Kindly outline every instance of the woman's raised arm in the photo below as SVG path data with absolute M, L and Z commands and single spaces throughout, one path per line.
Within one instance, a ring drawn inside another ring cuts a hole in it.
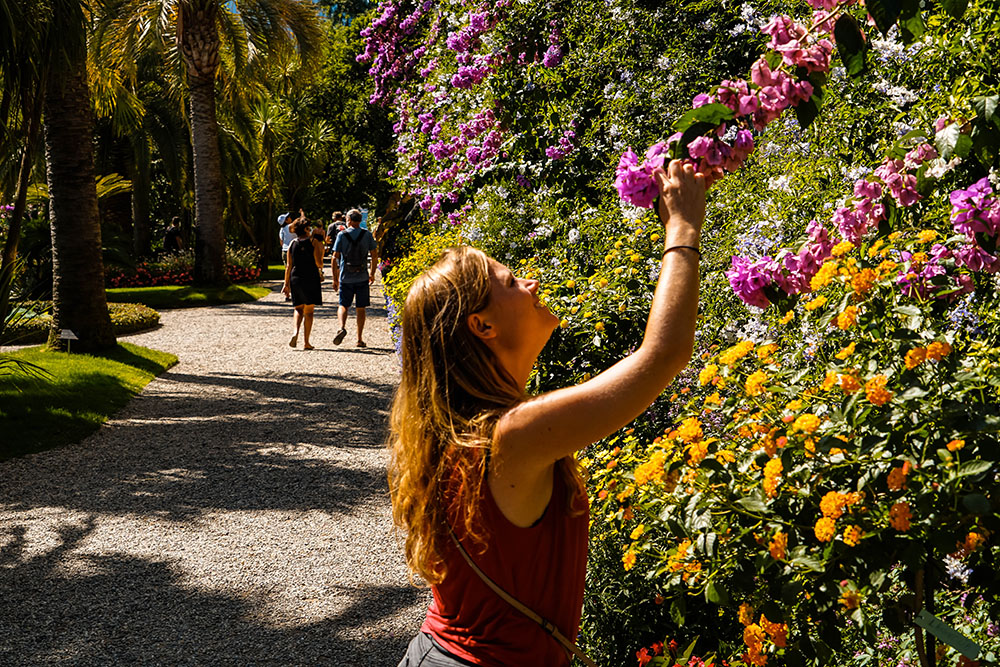
M 698 303 L 700 252 L 689 248 L 698 248 L 705 211 L 705 179 L 690 166 L 675 160 L 655 174 L 660 192 L 660 217 L 666 220 L 664 256 L 642 344 L 634 353 L 585 383 L 544 394 L 515 407 L 499 420 L 495 434 L 496 452 L 511 475 L 539 473 L 561 458 L 611 434 L 640 415 L 687 364 L 692 354 Z

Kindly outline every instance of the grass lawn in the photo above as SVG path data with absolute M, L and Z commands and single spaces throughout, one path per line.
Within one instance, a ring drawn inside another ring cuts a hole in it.
M 285 266 L 282 264 L 273 264 L 268 266 L 267 269 L 261 273 L 260 280 L 284 280 Z
M 141 303 L 157 310 L 175 308 L 196 307 L 248 302 L 258 300 L 270 292 L 269 288 L 240 285 L 232 285 L 222 288 L 207 288 L 177 285 L 135 288 L 113 288 L 107 290 L 107 298 L 109 302 Z
M 123 407 L 156 376 L 178 362 L 174 355 L 122 342 L 117 348 L 100 357 L 95 356 L 44 351 L 41 347 L 22 350 L 9 355 L 39 365 L 52 375 L 42 378 L 19 375 L 0 375 L 0 460 L 78 442 L 91 433 Z

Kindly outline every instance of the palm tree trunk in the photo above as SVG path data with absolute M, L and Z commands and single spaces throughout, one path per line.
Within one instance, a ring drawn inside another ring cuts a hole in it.
M 194 279 L 197 284 L 223 284 L 228 282 L 225 265 L 225 239 L 222 216 L 224 202 L 215 100 L 215 76 L 219 61 L 219 40 L 216 22 L 218 6 L 214 0 L 183 0 L 179 5 L 177 37 L 188 70 L 189 90 L 189 114 L 192 138 L 196 222 Z
M 44 127 L 53 257 L 53 324 L 49 337 L 50 348 L 65 349 L 65 342 L 58 337 L 61 329 L 71 329 L 79 339 L 71 346 L 74 352 L 92 352 L 115 346 L 116 342 L 106 302 L 93 151 L 93 120 L 87 79 L 85 42 L 68 46 L 65 66 L 49 74 L 44 95 Z

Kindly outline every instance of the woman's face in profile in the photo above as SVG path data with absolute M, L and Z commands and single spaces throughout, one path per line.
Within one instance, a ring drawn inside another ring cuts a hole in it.
M 490 260 L 490 271 L 491 289 L 489 303 L 483 312 L 492 326 L 496 327 L 498 342 L 505 347 L 516 348 L 522 346 L 540 350 L 551 335 L 559 321 L 538 298 L 539 281 L 515 277 L 508 267 L 494 260 Z

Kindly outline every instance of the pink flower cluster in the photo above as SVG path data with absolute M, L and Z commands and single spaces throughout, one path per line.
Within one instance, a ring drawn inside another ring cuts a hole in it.
M 922 263 L 915 262 L 913 254 L 905 251 L 900 253 L 900 258 L 906 266 L 897 274 L 896 283 L 904 295 L 911 298 L 925 299 L 929 297 L 954 299 L 962 295 L 972 292 L 974 288 L 972 277 L 967 274 L 958 274 L 942 279 L 941 276 L 948 276 L 947 270 L 943 264 L 945 260 L 955 258 L 958 265 L 957 255 L 941 244 L 934 244 L 929 254 L 929 261 Z
M 753 116 L 754 127 L 758 130 L 762 130 L 771 122 L 777 119 L 785 109 L 796 106 L 811 99 L 815 90 L 809 81 L 799 81 L 783 69 L 772 70 L 765 58 L 760 58 L 751 68 L 751 82 L 757 87 L 758 107 Z
M 711 94 L 699 94 L 693 99 L 692 107 L 696 109 L 709 104 L 720 103 L 731 109 L 738 128 L 727 143 L 727 125 L 723 123 L 710 135 L 696 137 L 687 146 L 687 153 L 710 183 L 739 168 L 755 148 L 754 138 L 748 127 L 762 130 L 785 110 L 810 100 L 815 92 L 811 82 L 794 77 L 787 69 L 801 67 L 811 72 L 828 71 L 833 45 L 828 38 L 813 38 L 818 29 L 830 30 L 827 14 L 817 17 L 817 24 L 810 27 L 797 23 L 788 16 L 776 16 L 761 31 L 771 36 L 769 46 L 782 56 L 783 68 L 772 69 L 763 56 L 752 65 L 750 80 L 726 80 Z M 650 207 L 655 196 L 655 187 L 648 164 L 638 164 L 638 157 L 629 149 L 620 160 L 616 176 L 616 186 L 622 199 L 640 206 Z M 671 146 L 682 137 L 678 132 L 667 140 Z
M 650 147 L 646 152 L 645 159 L 641 164 L 638 156 L 629 147 L 621 157 L 617 169 L 615 185 L 622 199 L 638 207 L 651 208 L 658 194 L 658 189 L 653 176 L 654 170 L 662 167 L 667 153 L 667 144 L 662 141 Z
M 741 129 L 736 131 L 731 145 L 720 137 L 697 137 L 688 146 L 688 151 L 691 158 L 697 162 L 698 170 L 709 178 L 709 182 L 713 182 L 719 178 L 726 172 L 733 172 L 741 166 L 756 146 L 751 132 L 745 129 Z M 720 129 L 725 131 L 725 124 Z
M 964 266 L 973 271 L 983 271 L 994 273 L 1000 271 L 1000 258 L 980 246 L 978 235 L 990 239 L 995 239 L 1000 231 L 1000 200 L 996 196 L 987 177 L 983 177 L 967 189 L 957 189 L 950 194 L 950 201 L 952 208 L 952 224 L 954 229 L 967 237 L 967 243 L 953 253 L 957 265 Z
M 772 286 L 779 288 L 788 295 L 810 292 L 810 281 L 831 253 L 834 243 L 825 227 L 814 219 L 807 228 L 807 240 L 796 254 L 784 249 L 774 258 L 767 256 L 755 260 L 739 256 L 731 257 L 731 268 L 725 273 L 734 292 L 748 305 L 765 308 L 771 305 L 765 289 Z
M 372 62 L 369 72 L 375 83 L 375 90 L 370 99 L 370 103 L 386 103 L 392 95 L 392 86 L 411 77 L 419 61 L 426 53 L 427 46 L 436 39 L 437 22 L 424 43 L 415 48 L 409 39 L 416 31 L 417 26 L 433 6 L 432 0 L 425 0 L 409 15 L 401 19 L 398 6 L 391 0 L 383 0 L 379 6 L 379 15 L 370 26 L 362 30 L 360 34 L 365 40 L 365 50 L 356 57 L 357 62 Z
M 885 212 L 884 207 L 881 202 L 883 190 L 881 183 L 860 179 L 855 182 L 854 189 L 855 198 L 850 206 L 841 206 L 836 209 L 832 217 L 832 221 L 844 239 L 856 244 L 884 218 Z
M 543 55 L 542 60 L 542 65 L 547 68 L 552 68 L 557 66 L 562 62 L 563 54 L 560 44 L 561 38 L 561 32 L 557 21 L 553 20 L 549 22 L 551 30 L 548 38 L 549 46 Z
M 830 70 L 830 59 L 833 49 L 833 44 L 828 38 L 812 38 L 810 28 L 796 22 L 788 15 L 780 15 L 773 18 L 761 31 L 771 37 L 768 47 L 781 55 L 784 64 L 791 67 L 803 67 L 810 72 L 825 72 Z M 817 18 L 818 23 L 825 27 L 829 25 L 828 15 L 824 14 Z
M 545 152 L 546 156 L 553 160 L 559 160 L 564 158 L 577 148 L 573 142 L 576 137 L 576 132 L 572 129 L 567 129 L 559 139 L 557 145 L 546 147 Z
M 878 181 L 859 179 L 854 186 L 854 202 L 849 206 L 838 207 L 834 212 L 833 221 L 843 238 L 856 244 L 885 217 L 884 206 L 881 202 L 886 190 L 901 207 L 910 207 L 922 198 L 916 190 L 917 179 L 914 172 L 927 161 L 938 157 L 937 151 L 929 144 L 923 143 L 908 152 L 904 159 L 888 159 L 873 172 Z
M 429 211 L 431 222 L 437 221 L 444 213 L 444 205 L 459 202 L 458 190 L 466 186 L 475 174 L 493 162 L 499 154 L 503 139 L 498 120 L 499 108 L 488 108 L 475 115 L 469 122 L 459 124 L 457 134 L 447 139 L 440 138 L 440 122 L 434 123 L 431 132 L 432 140 L 425 149 L 435 161 L 442 164 L 437 171 L 423 169 L 422 155 L 417 157 L 413 167 L 407 175 L 411 178 L 419 178 L 424 182 L 413 191 L 414 195 L 420 198 L 419 204 L 422 209 Z M 419 130 L 428 126 L 433 120 L 433 114 L 418 114 Z M 454 223 L 454 211 L 448 218 Z

